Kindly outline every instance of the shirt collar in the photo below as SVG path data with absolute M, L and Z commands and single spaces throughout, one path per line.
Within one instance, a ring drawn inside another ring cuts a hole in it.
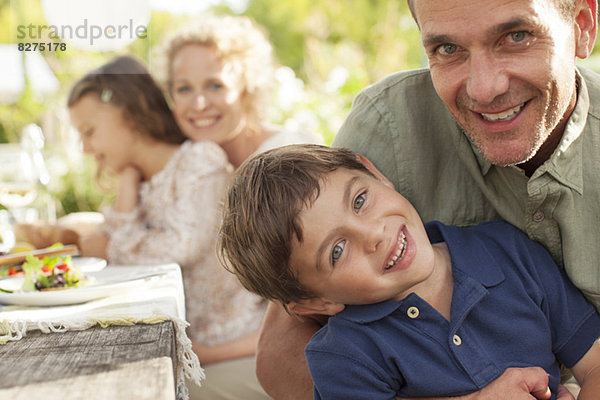
M 581 138 L 585 130 L 590 105 L 589 92 L 585 81 L 582 77 L 579 71 L 577 71 L 578 96 L 576 106 L 568 121 L 561 141 L 548 161 L 547 161 L 536 171 L 532 177 L 540 176 L 546 171 L 558 181 L 581 194 L 583 191 L 583 159 L 582 157 L 583 147 Z
M 370 323 L 386 317 L 401 307 L 406 299 L 401 301 L 387 300 L 379 303 L 360 305 L 347 305 L 343 311 L 331 318 L 340 318 L 361 324 Z M 413 296 L 414 294 L 408 295 Z
M 438 221 L 434 221 L 424 225 L 431 243 L 446 242 L 449 250 L 452 263 L 453 270 L 459 270 L 477 281 L 485 287 L 495 286 L 504 280 L 504 275 L 501 267 L 496 261 L 485 245 L 478 245 L 474 242 L 485 239 L 480 239 L 479 235 L 472 232 L 467 228 L 445 225 Z
M 577 140 L 582 134 L 586 125 L 588 112 L 590 107 L 589 92 L 585 81 L 582 77 L 580 71 L 576 69 L 576 77 L 578 88 L 577 102 L 575 108 L 568 121 L 562 138 L 557 148 L 551 156 L 543 165 L 539 167 L 534 176 L 538 176 L 546 172 L 550 174 L 561 183 L 581 192 L 583 184 L 581 160 L 581 141 Z M 494 165 L 487 160 L 476 147 L 473 143 L 469 141 L 471 147 L 479 165 L 482 175 L 486 175 Z M 511 165 L 511 167 L 495 167 L 498 168 L 519 168 Z
M 463 228 L 452 226 L 448 226 L 436 221 L 424 225 L 431 243 L 446 242 L 450 252 L 454 271 L 459 270 L 485 287 L 495 286 L 504 280 L 504 276 L 498 264 L 484 246 L 465 245 L 478 239 L 477 236 Z M 374 304 L 360 305 L 349 305 L 341 312 L 334 316 L 358 323 L 370 323 L 386 317 L 401 307 L 403 303 L 417 294 L 411 293 L 404 299 L 399 301 L 389 300 Z

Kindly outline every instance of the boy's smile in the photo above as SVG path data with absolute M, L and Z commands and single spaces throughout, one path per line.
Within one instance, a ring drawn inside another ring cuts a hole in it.
M 392 242 L 392 248 L 390 252 L 391 254 L 387 263 L 385 267 L 385 272 L 388 272 L 397 267 L 400 262 L 404 260 L 404 257 L 407 246 L 407 239 L 405 230 L 404 226 L 399 232 L 397 241 Z
M 430 278 L 435 271 L 436 257 L 417 211 L 405 198 L 395 191 L 389 182 L 381 177 L 374 177 L 362 171 L 341 168 L 327 175 L 315 200 L 301 211 L 299 217 L 303 233 L 303 242 L 293 241 L 290 262 L 300 282 L 318 297 L 334 303 L 353 304 L 374 303 L 389 299 L 401 300 L 411 292 L 420 291 L 428 292 Z

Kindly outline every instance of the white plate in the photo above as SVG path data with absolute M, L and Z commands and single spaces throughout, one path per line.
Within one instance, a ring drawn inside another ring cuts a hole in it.
M 77 288 L 72 288 L 61 290 L 37 292 L 20 292 L 10 293 L 0 292 L 0 303 L 16 305 L 39 306 L 51 306 L 77 304 L 101 298 L 125 293 L 140 285 L 145 281 L 166 273 L 166 271 L 141 271 L 132 272 L 126 268 L 118 267 L 113 268 L 108 268 L 95 272 L 85 274 L 96 279 L 95 283 L 90 285 Z M 9 290 L 18 290 L 21 288 L 24 278 L 20 277 L 0 281 L 0 287 Z
M 87 274 L 92 272 L 96 272 L 102 270 L 107 264 L 106 260 L 100 258 L 92 257 L 72 257 L 72 261 L 75 266 L 80 269 L 82 273 Z

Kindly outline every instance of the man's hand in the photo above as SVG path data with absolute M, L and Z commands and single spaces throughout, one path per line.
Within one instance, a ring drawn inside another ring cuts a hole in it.
M 508 368 L 502 375 L 480 391 L 480 396 L 476 399 L 511 399 L 515 400 L 522 399 L 532 399 L 532 397 L 539 400 L 550 399 L 551 393 L 548 384 L 548 375 L 544 369 L 537 367 L 532 367 L 528 368 Z
M 558 385 L 557 394 L 557 400 L 575 400 L 575 398 L 569 391 L 566 387 L 562 385 Z
M 264 319 L 258 346 L 257 359 L 257 376 L 260 383 L 268 394 L 276 400 L 306 400 L 313 399 L 313 385 L 304 354 L 304 348 L 312 336 L 321 326 L 316 321 L 306 318 L 303 322 L 285 312 L 281 305 L 270 302 Z
M 551 398 L 551 393 L 548 384 L 548 376 L 543 368 L 535 367 L 527 368 L 510 368 L 505 370 L 503 374 L 481 390 L 466 396 L 458 397 L 452 397 L 451 400 L 495 400 L 501 399 L 522 400 L 545 400 Z M 559 397 L 558 400 L 572 400 L 568 397 Z M 442 400 L 447 398 L 437 398 L 432 400 Z

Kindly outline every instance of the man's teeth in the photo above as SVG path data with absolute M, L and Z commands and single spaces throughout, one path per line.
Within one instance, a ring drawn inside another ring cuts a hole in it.
M 401 233 L 400 242 L 398 247 L 396 250 L 395 254 L 392 256 L 390 261 L 386 269 L 389 269 L 397 263 L 402 257 L 404 253 L 406 246 L 406 237 L 404 233 L 404 232 Z
M 192 122 L 194 126 L 202 128 L 208 126 L 212 124 L 216 121 L 216 118 L 212 118 L 208 119 L 201 119 L 193 120 Z
M 525 103 L 519 105 L 503 112 L 498 113 L 494 114 L 481 113 L 481 115 L 485 120 L 493 122 L 504 121 L 510 120 L 516 116 L 520 111 L 523 107 Z

